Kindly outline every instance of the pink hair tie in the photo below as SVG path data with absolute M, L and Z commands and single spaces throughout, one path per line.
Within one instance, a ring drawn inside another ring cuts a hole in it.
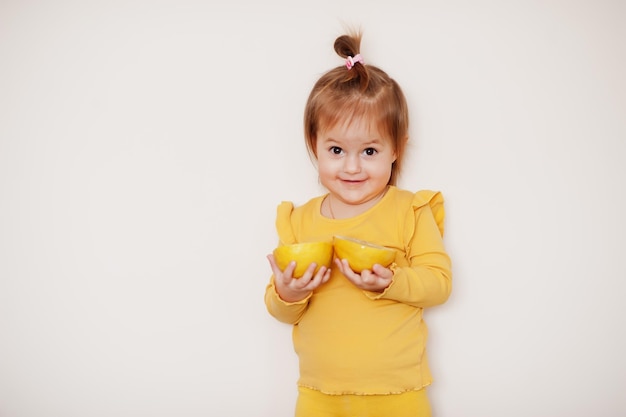
M 359 54 L 358 54 L 353 57 L 349 56 L 346 59 L 346 67 L 349 71 L 356 63 L 358 63 L 364 64 L 364 61 L 361 55 Z

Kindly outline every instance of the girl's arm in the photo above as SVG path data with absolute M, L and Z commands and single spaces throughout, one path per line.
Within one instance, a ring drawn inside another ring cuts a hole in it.
M 410 266 L 394 266 L 390 267 L 394 274 L 391 284 L 381 293 L 366 292 L 367 296 L 373 299 L 389 299 L 419 307 L 428 307 L 444 303 L 448 298 L 451 292 L 452 284 L 451 261 L 444 247 L 440 229 L 429 204 L 419 208 L 415 213 L 415 222 L 411 240 L 407 249 L 407 256 Z
M 308 303 L 314 290 L 328 281 L 330 277 L 330 269 L 323 265 L 316 273 L 316 264 L 309 265 L 303 276 L 299 278 L 293 278 L 292 275 L 296 265 L 295 262 L 291 262 L 283 271 L 281 271 L 272 255 L 268 255 L 268 259 L 273 272 L 272 278 L 270 284 L 266 287 L 265 301 L 268 312 L 280 321 L 292 324 L 298 323 L 308 307 Z
M 267 285 L 265 293 L 265 302 L 268 312 L 279 321 L 290 324 L 297 324 L 300 320 L 307 308 L 311 295 L 302 300 L 295 302 L 287 302 L 281 299 L 276 290 L 274 283 L 274 277 L 272 276 L 271 282 Z

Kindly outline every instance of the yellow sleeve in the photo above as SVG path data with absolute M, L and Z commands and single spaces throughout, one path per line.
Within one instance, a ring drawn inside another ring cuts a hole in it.
M 404 243 L 409 265 L 404 267 L 392 265 L 394 275 L 392 283 L 384 292 L 373 297 L 393 300 L 418 307 L 428 307 L 440 304 L 447 300 L 451 292 L 452 284 L 451 261 L 444 247 L 443 238 L 445 212 L 443 196 L 439 192 L 429 191 L 421 191 L 415 194 L 411 209 L 405 219 L 405 231 Z
M 271 282 L 267 285 L 265 293 L 265 302 L 267 310 L 273 317 L 282 322 L 290 324 L 297 324 L 307 309 L 309 300 L 311 295 L 303 300 L 297 302 L 289 303 L 282 300 L 276 291 L 272 277 Z
M 293 303 L 289 303 L 282 300 L 276 291 L 274 283 L 274 277 L 272 276 L 265 292 L 265 302 L 268 312 L 279 321 L 291 324 L 297 324 L 308 307 L 310 296 L 303 300 Z M 291 217 L 294 207 L 291 202 L 283 202 L 277 207 L 276 227 L 279 239 L 279 244 L 291 244 L 297 242 L 291 224 Z

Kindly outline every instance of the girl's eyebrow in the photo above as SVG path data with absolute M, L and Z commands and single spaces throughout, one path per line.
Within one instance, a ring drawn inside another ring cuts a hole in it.
M 374 145 L 378 145 L 384 142 L 382 139 L 378 138 L 372 138 L 374 139 L 370 139 L 360 144 L 364 146 Z M 326 142 L 339 143 L 339 144 L 343 143 L 339 140 L 335 139 L 331 137 L 328 137 L 323 140 Z

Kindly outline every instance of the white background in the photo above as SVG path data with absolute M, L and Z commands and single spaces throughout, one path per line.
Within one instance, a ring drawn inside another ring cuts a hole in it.
M 429 389 L 436 417 L 623 416 L 626 411 L 625 311 L 626 185 L 626 5 L 620 1 L 363 1 L 268 2 L 244 1 L 8 1 L 0 1 L 0 417 L 291 416 L 296 393 L 297 365 L 288 327 L 269 317 L 262 298 L 270 272 L 265 256 L 275 245 L 274 208 L 283 199 L 300 204 L 322 192 L 302 140 L 302 110 L 312 83 L 325 71 L 342 63 L 331 47 L 345 25 L 361 25 L 365 62 L 381 66 L 402 85 L 410 103 L 412 143 L 400 185 L 405 188 L 443 190 L 447 207 L 446 243 L 454 263 L 454 291 L 447 303 L 425 312 L 431 331 L 429 350 L 436 383 Z

